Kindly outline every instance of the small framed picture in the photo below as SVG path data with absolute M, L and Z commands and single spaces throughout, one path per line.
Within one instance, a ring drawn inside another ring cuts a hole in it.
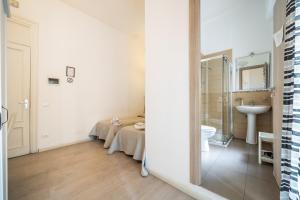
M 75 67 L 73 67 L 67 66 L 66 69 L 66 76 L 70 78 L 75 78 Z

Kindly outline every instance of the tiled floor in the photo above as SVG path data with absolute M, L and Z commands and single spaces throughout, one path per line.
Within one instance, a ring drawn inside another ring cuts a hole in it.
M 257 162 L 257 145 L 249 145 L 244 142 L 246 141 L 238 140 L 233 140 L 230 145 L 226 148 L 210 145 L 210 152 L 202 153 L 202 167 L 203 175 L 202 186 L 220 195 L 232 200 L 275 200 L 279 199 L 279 189 L 273 176 L 273 166 L 269 164 L 265 164 L 259 165 Z

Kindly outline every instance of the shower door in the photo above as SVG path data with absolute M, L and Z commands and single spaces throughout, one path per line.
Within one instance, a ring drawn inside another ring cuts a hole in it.
M 209 139 L 210 143 L 222 145 L 226 145 L 231 138 L 232 134 L 231 127 L 232 127 L 231 122 L 232 111 L 231 102 L 231 65 L 228 61 L 228 59 L 222 56 L 218 56 L 220 57 L 211 58 L 201 61 L 201 124 L 209 126 L 216 128 L 216 132 L 215 136 Z
M 219 58 L 209 59 L 201 62 L 201 120 L 202 124 L 216 128 L 216 134 L 214 138 L 218 138 L 217 141 L 222 141 L 223 117 L 223 81 L 222 77 L 223 71 L 223 57 L 217 57 Z
M 225 144 L 231 139 L 232 135 L 232 92 L 231 94 L 232 69 L 231 64 L 228 59 L 229 58 L 223 57 L 223 77 L 222 75 L 223 83 L 222 89 L 223 91 L 223 110 L 222 114 L 223 120 L 223 125 L 222 130 L 223 128 L 223 133 L 222 135 L 223 137 L 222 141 L 224 145 Z

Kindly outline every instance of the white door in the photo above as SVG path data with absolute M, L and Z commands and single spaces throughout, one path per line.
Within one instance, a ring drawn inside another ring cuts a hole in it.
M 30 47 L 25 46 L 17 43 L 8 42 L 6 51 L 7 55 L 7 104 L 9 112 L 8 129 L 8 158 L 29 154 L 30 152 L 30 143 L 29 124 L 30 116 L 29 110 L 30 88 Z

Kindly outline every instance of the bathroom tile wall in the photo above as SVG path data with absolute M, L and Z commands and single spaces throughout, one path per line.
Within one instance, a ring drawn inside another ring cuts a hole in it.
M 244 139 L 246 139 L 247 129 L 247 118 L 246 114 L 243 114 L 238 111 L 235 107 L 235 106 L 240 105 L 240 101 L 237 101 L 238 98 L 242 98 L 244 103 L 244 104 L 248 104 L 253 103 L 261 105 L 272 105 L 271 102 L 271 92 L 269 91 L 256 91 L 254 92 L 235 92 L 232 94 L 233 114 L 233 131 L 235 138 Z M 272 109 L 266 113 L 258 115 L 257 116 L 257 131 L 273 132 L 272 123 Z
M 201 72 L 202 79 L 201 94 L 202 92 L 201 99 L 202 108 L 201 110 L 202 124 L 212 126 L 218 129 L 222 129 L 222 66 L 223 59 L 219 59 L 211 60 L 207 62 L 202 63 L 202 74 Z
M 225 55 L 229 60 L 230 64 L 232 61 L 232 49 L 227 49 L 227 50 L 216 52 L 206 55 L 202 55 L 201 59 L 206 59 L 216 57 L 216 58 L 211 60 L 202 62 L 201 79 L 202 83 L 201 84 L 201 119 L 201 123 L 207 125 L 212 126 L 216 128 L 221 132 L 224 127 L 225 134 L 229 134 L 228 132 L 229 130 L 227 125 L 229 120 L 227 114 L 228 105 L 227 98 L 223 94 L 222 89 L 223 91 L 223 73 L 226 73 L 223 68 L 223 60 L 221 57 L 217 58 L 219 56 Z

